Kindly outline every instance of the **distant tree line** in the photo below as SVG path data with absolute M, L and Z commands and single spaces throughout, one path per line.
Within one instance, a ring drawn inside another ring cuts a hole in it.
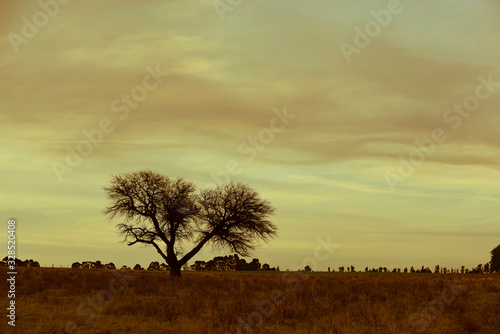
M 374 268 L 365 267 L 364 272 L 393 273 L 433 273 L 450 274 L 483 273 L 491 273 L 500 272 L 500 268 L 493 266 L 491 262 L 484 264 L 480 264 L 474 268 L 468 269 L 463 266 L 459 269 L 450 269 L 436 265 L 433 272 L 429 267 L 423 267 L 415 269 L 412 265 L 410 269 L 407 267 L 402 270 L 399 268 L 395 268 L 391 270 L 386 267 L 382 267 Z M 337 268 L 339 272 L 357 272 L 354 266 L 346 267 L 342 267 Z M 304 269 L 304 271 L 311 271 L 311 267 L 307 266 Z M 328 268 L 328 272 L 335 272 L 335 269 Z
M 254 271 L 258 270 L 269 271 L 279 271 L 279 266 L 278 269 L 272 266 L 271 268 L 269 264 L 265 263 L 262 266 L 258 258 L 254 258 L 251 262 L 247 263 L 245 259 L 239 257 L 236 253 L 235 255 L 221 256 L 215 257 L 207 262 L 203 261 L 195 261 L 195 263 L 189 267 L 189 270 L 196 271 Z
M 32 260 L 33 259 L 25 260 L 23 261 L 17 258 L 15 258 L 15 263 L 16 267 L 40 267 L 39 262 Z M 8 262 L 8 258 L 7 256 L 0 262 L 0 266 L 7 266 Z
M 72 264 L 71 268 L 92 269 L 117 269 L 114 263 L 111 262 L 107 264 L 102 264 L 101 261 L 83 261 L 82 263 L 76 262 Z M 152 262 L 148 268 L 150 270 L 166 271 L 170 270 L 169 266 L 163 263 L 159 265 L 159 262 Z M 133 268 L 133 270 L 144 270 L 140 264 L 136 264 Z M 123 265 L 119 270 L 132 270 L 129 266 Z
M 370 268 L 365 266 L 364 272 L 381 272 L 385 273 L 389 272 L 396 273 L 440 273 L 445 274 L 449 273 L 453 274 L 482 273 L 493 273 L 500 272 L 500 245 L 499 245 L 491 251 L 491 261 L 484 264 L 480 264 L 473 268 L 469 269 L 462 265 L 460 269 L 450 269 L 436 265 L 433 272 L 429 267 L 422 266 L 420 269 L 415 269 L 412 265 L 409 270 L 407 267 L 402 270 L 399 268 L 394 268 L 392 271 L 386 267 Z M 342 266 L 338 268 L 339 272 L 356 272 L 355 267 L 351 266 L 346 268 Z M 312 271 L 310 267 L 306 266 L 303 271 Z M 329 267 L 327 272 L 336 272 Z
M 237 254 L 233 255 L 215 257 L 211 260 L 207 261 L 195 261 L 195 263 L 190 266 L 186 265 L 183 266 L 183 270 L 188 271 L 251 271 L 255 270 L 270 271 L 279 271 L 279 267 L 275 268 L 266 263 L 265 262 L 262 266 L 258 258 L 254 258 L 251 262 L 247 263 L 245 259 L 241 258 L 241 260 Z M 171 267 L 167 264 L 156 261 L 151 262 L 147 270 L 152 271 L 169 271 Z M 145 270 L 141 265 L 137 264 L 133 267 L 133 270 Z M 132 270 L 132 269 L 124 265 L 121 270 Z
M 207 262 L 205 261 L 197 261 L 189 267 L 186 263 L 183 268 L 184 270 L 199 271 L 255 271 L 259 270 L 266 271 L 280 271 L 279 266 L 275 268 L 266 263 L 261 265 L 259 258 L 254 258 L 251 262 L 247 263 L 245 259 L 236 255 L 222 256 L 215 257 Z M 450 269 L 436 265 L 433 272 L 429 267 L 423 267 L 415 269 L 412 265 L 409 270 L 407 267 L 402 270 L 398 267 L 391 270 L 386 267 L 371 268 L 365 267 L 364 272 L 395 273 L 439 273 L 443 274 L 496 273 L 500 272 L 500 244 L 496 248 L 491 251 L 491 261 L 484 264 L 480 264 L 473 268 L 469 269 L 462 265 L 460 269 Z M 71 268 L 96 269 L 116 269 L 116 266 L 111 262 L 107 264 L 102 264 L 101 261 L 83 261 L 82 263 L 76 262 L 72 264 Z M 170 271 L 169 265 L 155 261 L 151 262 L 147 270 L 152 271 Z M 22 260 L 15 258 L 16 266 L 23 267 L 40 267 L 39 262 L 35 261 L 31 259 L 22 261 Z M 342 267 L 337 268 L 339 272 L 357 272 L 354 266 Z M 0 266 L 7 266 L 8 258 L 7 256 L 0 262 Z M 145 270 L 137 263 L 132 270 Z M 309 272 L 313 271 L 310 266 L 305 266 L 304 271 Z M 120 270 L 130 270 L 132 269 L 124 265 Z M 329 267 L 327 272 L 336 272 Z
M 254 258 L 251 262 L 247 263 L 245 259 L 236 255 L 222 256 L 215 257 L 211 260 L 207 261 L 197 261 L 190 266 L 184 265 L 183 269 L 186 271 L 255 271 L 259 270 L 264 271 L 279 271 L 279 267 L 275 268 L 266 263 L 261 264 L 259 258 Z M 72 268 L 97 269 L 117 269 L 113 263 L 103 264 L 100 261 L 85 261 L 81 263 L 77 262 L 72 264 Z M 147 269 L 148 271 L 170 271 L 170 266 L 164 263 L 160 263 L 157 261 L 152 261 Z M 125 265 L 120 268 L 122 270 L 146 270 L 139 264 L 137 264 L 132 268 Z
M 111 262 L 107 264 L 102 264 L 101 261 L 94 261 L 96 262 L 90 261 L 83 261 L 82 263 L 76 262 L 73 263 L 71 267 L 72 268 L 92 269 L 116 269 L 116 266 Z

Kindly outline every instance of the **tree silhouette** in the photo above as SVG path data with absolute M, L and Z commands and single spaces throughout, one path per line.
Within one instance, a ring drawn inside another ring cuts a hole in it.
M 160 267 L 160 263 L 158 261 L 154 261 L 152 262 L 151 262 L 148 268 L 147 269 L 147 270 L 152 271 L 157 271 L 161 270 Z
M 101 263 L 102 262 L 98 260 L 98 261 L 95 262 L 94 267 L 98 269 L 103 269 L 104 267 L 105 266 Z
M 257 258 L 253 258 L 251 262 L 248 265 L 250 270 L 259 270 L 261 267 L 260 260 Z
M 116 267 L 114 263 L 111 262 L 105 265 L 106 270 L 107 269 L 114 269 L 112 270 L 116 269 Z
M 490 271 L 493 272 L 500 272 L 500 245 L 499 245 L 491 251 L 491 258 Z
M 174 180 L 155 172 L 147 170 L 113 176 L 109 187 L 103 187 L 111 204 L 103 211 L 111 220 L 116 217 L 121 217 L 125 220 L 116 226 L 129 246 L 139 243 L 154 247 L 170 267 L 170 276 L 180 277 L 182 267 L 208 243 L 217 248 L 230 250 L 243 256 L 248 256 L 256 247 L 256 241 L 261 240 L 266 242 L 277 234 L 277 227 L 267 219 L 275 210 L 267 201 L 260 199 L 257 193 L 246 185 L 234 182 L 212 189 L 205 189 L 197 192 L 194 184 L 181 178 Z M 187 244 L 194 245 L 190 252 L 183 251 Z
M 277 268 L 271 268 L 269 264 L 264 264 L 261 266 L 259 258 L 254 258 L 251 263 L 247 263 L 245 259 L 241 258 L 241 260 L 237 254 L 226 256 L 219 256 L 215 257 L 207 262 L 203 261 L 195 261 L 195 263 L 189 267 L 190 270 L 197 271 L 205 270 L 224 271 L 230 271 L 253 270 L 268 270 L 275 271 Z

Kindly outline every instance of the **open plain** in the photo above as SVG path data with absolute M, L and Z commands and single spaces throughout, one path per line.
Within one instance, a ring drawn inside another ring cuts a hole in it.
M 35 268 L 18 268 L 18 284 L 16 294 L 16 333 L 34 334 L 65 333 L 181 333 L 185 334 L 266 333 L 480 333 L 495 333 L 500 327 L 500 274 L 469 274 L 461 275 L 445 274 L 350 273 L 232 272 L 183 272 L 181 279 L 173 279 L 165 272 Z M 6 276 L 6 269 L 2 268 L 2 275 Z

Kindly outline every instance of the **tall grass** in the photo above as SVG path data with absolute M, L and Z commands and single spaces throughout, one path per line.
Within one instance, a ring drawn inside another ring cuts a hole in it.
M 336 273 L 290 274 L 278 273 L 184 273 L 180 280 L 172 280 L 165 272 L 127 271 L 127 287 L 99 296 L 99 291 L 109 291 L 111 282 L 117 287 L 115 271 L 102 270 L 32 268 L 18 268 L 16 333 L 62 333 L 69 322 L 75 323 L 80 333 L 221 333 L 399 333 L 404 332 L 415 333 L 425 328 L 425 333 L 500 333 L 500 275 L 475 275 Z M 456 285 L 465 287 L 453 300 L 436 309 L 436 304 L 447 285 L 445 281 L 453 282 L 457 278 Z M 1 275 L 7 276 L 3 267 Z

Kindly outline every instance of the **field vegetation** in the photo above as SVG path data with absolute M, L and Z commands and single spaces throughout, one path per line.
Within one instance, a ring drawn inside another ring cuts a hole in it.
M 18 268 L 18 279 L 16 293 L 16 332 L 26 334 L 71 333 L 181 333 L 185 334 L 268 333 L 497 333 L 500 326 L 500 274 L 478 274 L 354 273 L 220 272 L 186 272 L 181 279 L 170 278 L 168 272 L 35 268 Z M 2 274 L 6 278 L 6 268 L 1 268 Z

